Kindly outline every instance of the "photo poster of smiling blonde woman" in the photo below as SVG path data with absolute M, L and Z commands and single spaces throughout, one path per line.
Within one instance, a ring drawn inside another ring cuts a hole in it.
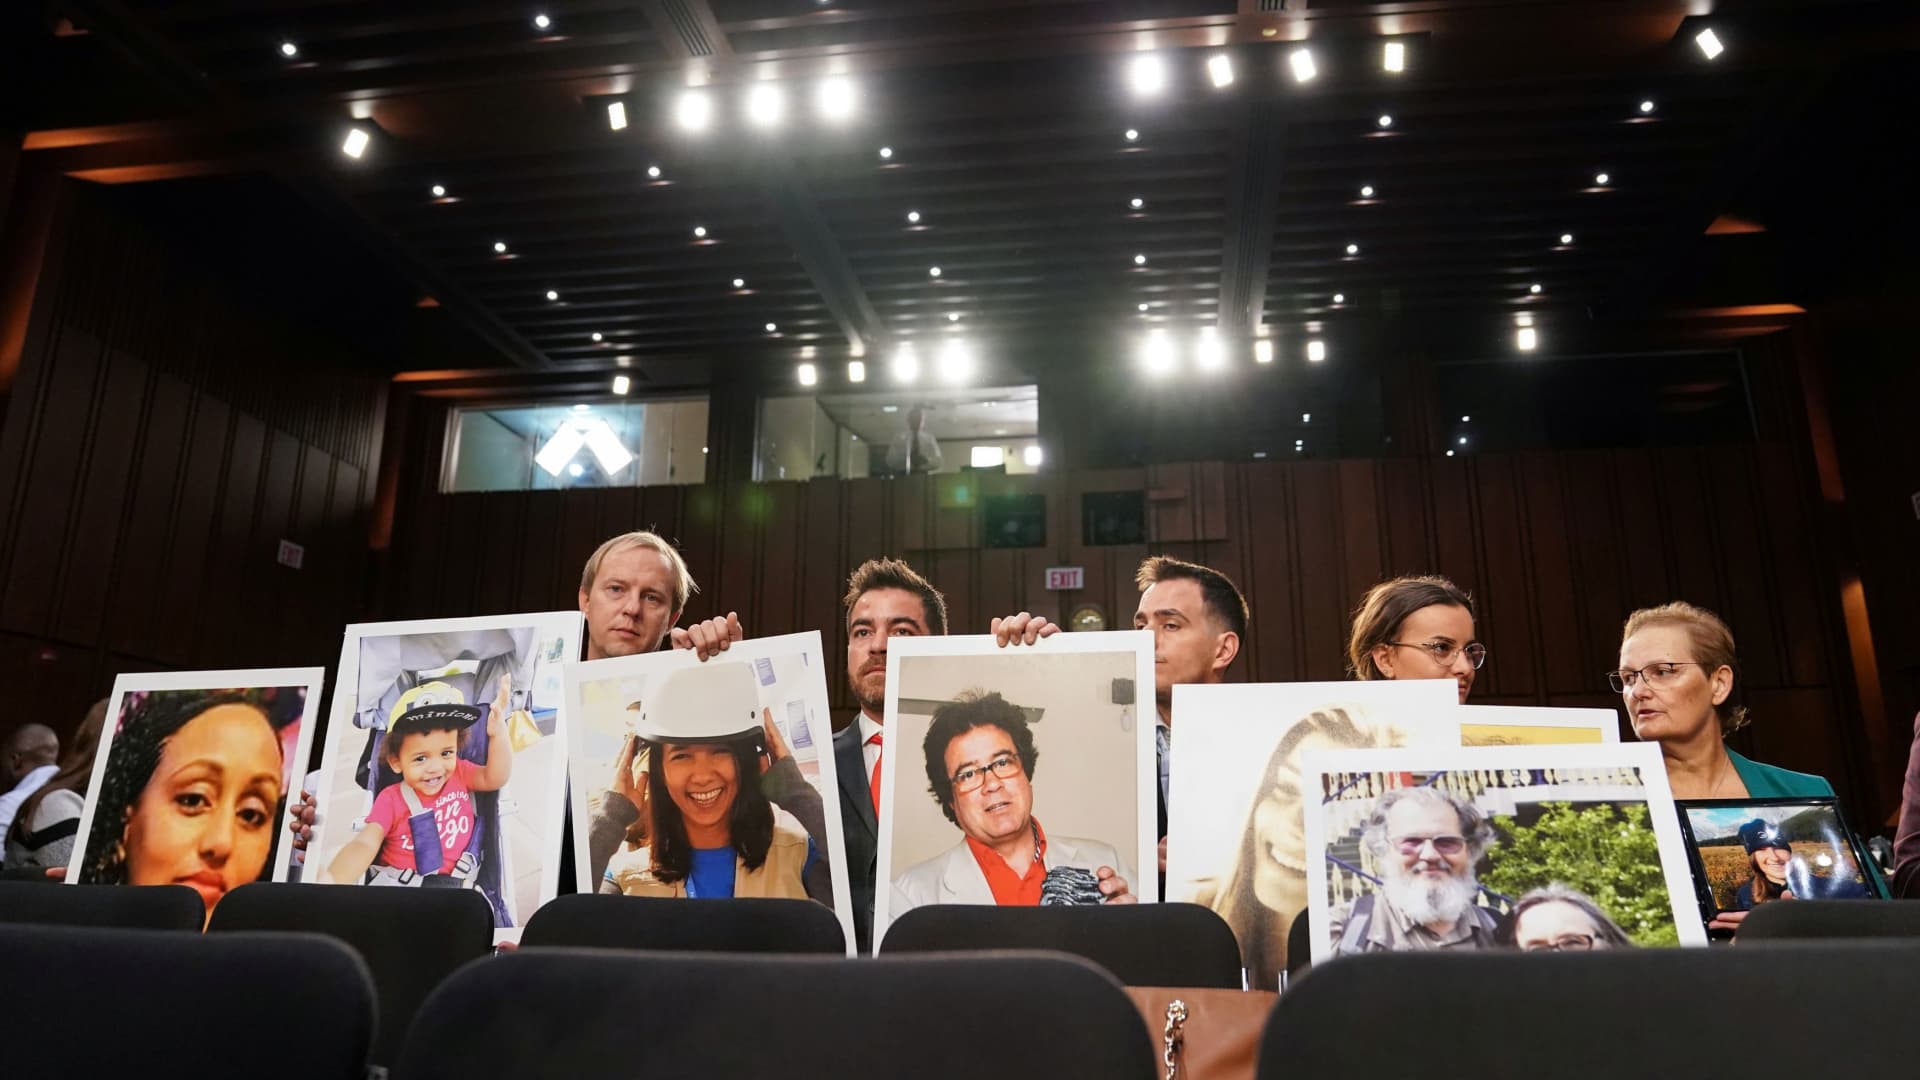
M 812 899 L 833 911 L 852 953 L 854 930 L 841 822 L 822 636 L 817 631 L 741 641 L 704 662 L 691 650 L 674 650 L 571 664 L 566 668 L 576 889 L 581 892 L 682 899 L 765 898 Z
M 566 768 L 566 722 L 561 670 L 579 655 L 583 616 L 571 611 L 351 625 L 346 630 L 315 793 L 317 819 L 304 870 L 304 880 L 346 885 L 475 889 L 493 911 L 496 940 L 514 940 L 535 909 L 557 895 Z
M 1286 967 L 1288 930 L 1309 907 L 1301 755 L 1319 749 L 1458 745 L 1457 688 L 1453 680 L 1400 680 L 1394 681 L 1193 685 L 1174 686 L 1169 766 L 1167 899 L 1207 905 L 1229 923 L 1239 942 L 1251 989 L 1275 990 Z
M 325 672 L 320 667 L 124 674 L 116 678 L 64 881 L 73 884 L 186 885 L 199 893 L 208 914 L 234 888 L 257 881 L 285 880 L 292 848 L 279 829 L 312 740 Z

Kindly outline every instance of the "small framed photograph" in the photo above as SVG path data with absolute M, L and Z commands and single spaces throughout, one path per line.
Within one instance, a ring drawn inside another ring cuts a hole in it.
M 566 667 L 574 854 L 578 891 L 694 900 L 745 897 L 813 899 L 836 912 L 852 954 L 855 941 L 822 641 L 818 631 L 742 641 L 704 662 L 691 650 L 672 650 L 570 664 Z
M 1157 863 L 1152 634 L 1145 631 L 1060 633 L 1031 645 L 1000 647 L 991 635 L 895 638 L 889 643 L 885 716 L 886 753 L 881 778 L 875 924 L 876 944 L 890 921 L 913 907 L 943 903 L 1000 904 L 1101 903 L 1107 877 L 1118 876 L 1142 903 L 1157 900 Z
M 1867 856 L 1854 833 L 1847 827 L 1835 798 L 1823 797 L 1727 800 L 1689 800 L 1678 803 L 1703 920 L 1716 938 L 1732 936 L 1711 924 L 1722 913 L 1749 911 L 1763 903 L 1795 899 L 1876 899 L 1880 897 L 1867 866 Z
M 1610 745 L 1619 743 L 1619 715 L 1612 709 L 1590 708 L 1459 705 L 1461 746 L 1558 745 Z
M 311 745 L 324 677 L 323 668 L 266 669 L 129 674 L 116 678 L 65 881 L 88 884 L 184 884 L 199 892 L 209 914 L 228 891 L 253 881 L 286 879 L 291 850 L 282 833 L 289 793 L 294 793 Z
M 304 880 L 359 886 L 476 889 L 494 912 L 496 940 L 514 940 L 532 911 L 557 895 L 566 766 L 563 667 L 579 656 L 583 621 L 578 611 L 348 625 L 346 629 L 315 793 L 318 817 L 303 871 Z
M 1545 951 L 1707 944 L 1705 930 L 1695 911 L 1685 846 L 1658 746 L 1639 743 L 1607 746 L 1524 746 L 1342 751 L 1309 754 L 1302 769 L 1312 797 L 1306 815 L 1310 881 L 1310 934 L 1315 962 L 1367 952 L 1499 948 Z

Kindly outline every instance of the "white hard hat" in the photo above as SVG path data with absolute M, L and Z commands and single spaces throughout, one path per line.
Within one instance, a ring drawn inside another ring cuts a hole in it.
M 759 732 L 762 727 L 761 710 L 753 668 L 748 663 L 708 661 L 664 673 L 645 693 L 636 730 L 642 738 L 662 742 L 685 743 L 720 741 Z

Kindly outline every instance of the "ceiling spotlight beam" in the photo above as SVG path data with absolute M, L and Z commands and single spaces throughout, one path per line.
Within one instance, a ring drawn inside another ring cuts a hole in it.
M 1253 337 L 1262 321 L 1279 206 L 1280 180 L 1285 153 L 1286 121 L 1279 105 L 1264 102 L 1241 107 L 1236 121 L 1227 175 L 1222 274 L 1219 290 L 1219 327 L 1234 336 Z

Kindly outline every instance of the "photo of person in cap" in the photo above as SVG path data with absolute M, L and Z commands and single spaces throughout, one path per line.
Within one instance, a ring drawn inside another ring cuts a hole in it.
M 1734 910 L 1745 911 L 1765 902 L 1795 898 L 1788 883 L 1788 876 L 1794 857 L 1790 846 L 1778 826 L 1756 818 L 1739 827 L 1739 837 L 1749 857 L 1751 877 L 1736 889 Z
M 437 884 L 423 879 L 438 875 L 450 883 L 473 881 L 479 868 L 479 852 L 468 851 L 477 823 L 473 793 L 501 789 L 511 777 L 513 752 L 506 725 L 510 711 L 511 677 L 502 675 L 492 708 L 487 711 L 487 755 L 483 765 L 460 757 L 460 749 L 483 710 L 465 703 L 459 690 L 443 682 L 427 682 L 402 693 L 390 711 L 388 726 L 380 741 L 379 756 L 401 779 L 380 791 L 359 830 L 328 866 L 323 880 L 340 883 Z
M 621 759 L 630 762 L 640 815 L 607 863 L 598 892 L 638 896 L 721 899 L 738 897 L 812 899 L 831 907 L 834 899 L 827 853 L 824 805 L 818 792 L 806 781 L 770 710 L 761 707 L 752 666 L 746 663 L 711 661 L 667 672 L 648 688 L 639 709 L 633 740 Z

